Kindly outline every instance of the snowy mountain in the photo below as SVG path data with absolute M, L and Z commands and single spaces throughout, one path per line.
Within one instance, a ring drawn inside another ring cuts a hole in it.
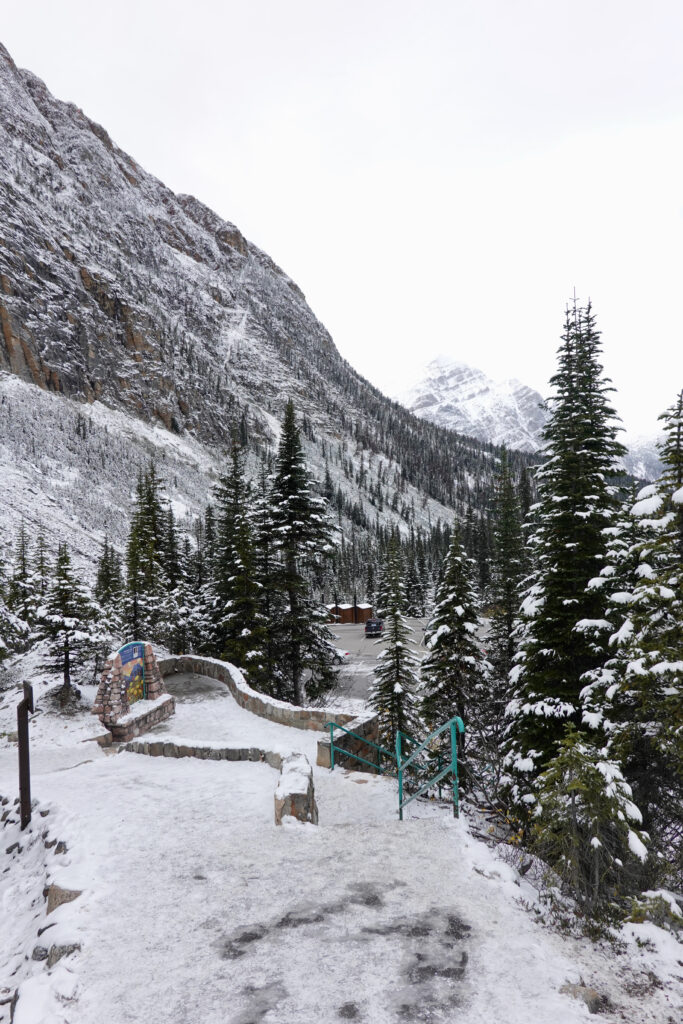
M 621 439 L 628 449 L 627 455 L 623 458 L 629 473 L 638 479 L 650 481 L 656 480 L 662 472 L 662 465 L 657 447 L 658 436 L 634 436 L 626 435 Z
M 407 408 L 419 416 L 429 421 L 495 444 L 505 444 L 511 448 L 533 452 L 539 449 L 540 433 L 546 418 L 541 394 L 516 380 L 495 382 L 481 371 L 446 356 L 439 356 L 428 364 L 424 378 L 398 399 Z
M 396 399 L 413 413 L 431 422 L 497 445 L 504 444 L 512 449 L 535 452 L 541 447 L 541 431 L 548 417 L 541 394 L 517 380 L 494 381 L 481 371 L 443 355 L 428 363 L 423 379 Z M 640 479 L 654 480 L 661 472 L 655 437 L 626 437 L 622 438 L 629 451 L 623 460 L 629 473 Z
M 284 403 L 292 396 L 302 421 L 307 457 L 318 480 L 326 479 L 344 529 L 363 530 L 397 521 L 404 530 L 446 522 L 469 496 L 485 503 L 497 460 L 489 447 L 418 420 L 381 394 L 341 359 L 328 332 L 310 310 L 299 287 L 241 232 L 191 196 L 174 194 L 114 144 L 106 132 L 74 105 L 57 101 L 37 77 L 18 68 L 0 45 L 0 471 L 8 484 L 0 490 L 0 556 L 23 518 L 44 530 L 51 548 L 61 539 L 74 543 L 84 560 L 91 559 L 106 529 L 117 546 L 126 537 L 128 499 L 139 470 L 154 454 L 180 513 L 192 514 L 204 505 L 221 465 L 232 430 L 238 430 L 249 446 L 252 470 L 276 442 Z

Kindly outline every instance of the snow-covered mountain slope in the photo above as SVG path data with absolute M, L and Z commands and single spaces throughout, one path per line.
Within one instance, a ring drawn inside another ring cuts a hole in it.
M 540 433 L 546 418 L 540 394 L 517 380 L 496 382 L 479 370 L 445 356 L 440 356 L 427 365 L 425 378 L 397 399 L 417 415 L 434 423 L 495 444 L 505 444 L 511 448 L 533 452 L 538 451 L 540 444 Z
M 115 146 L 103 128 L 89 120 L 78 107 L 57 101 L 35 75 L 19 69 L 0 45 L 0 391 L 0 438 L 4 452 L 0 470 L 14 485 L 0 489 L 0 546 L 21 515 L 30 516 L 56 541 L 66 528 L 90 551 L 106 523 L 117 539 L 123 535 L 131 479 L 155 451 L 193 512 L 206 497 L 207 488 L 177 454 L 185 443 L 200 463 L 218 472 L 231 432 L 238 426 L 255 459 L 274 445 L 284 404 L 292 397 L 303 423 L 308 458 L 316 475 L 344 493 L 343 523 L 362 530 L 374 522 L 398 521 L 404 529 L 446 521 L 470 494 L 485 503 L 497 458 L 487 446 L 423 422 L 383 396 L 341 358 L 324 326 L 317 320 L 297 285 L 234 227 L 190 196 L 176 195 Z M 110 436 L 125 437 L 116 448 Z M 107 409 L 120 417 L 106 421 Z
M 413 413 L 431 422 L 494 444 L 529 452 L 539 451 L 542 445 L 541 432 L 547 419 L 547 411 L 541 394 L 518 380 L 494 381 L 481 371 L 442 354 L 427 365 L 424 378 L 397 399 Z M 639 479 L 654 480 L 662 471 L 654 437 L 627 437 L 622 439 L 629 450 L 623 461 L 628 472 Z
M 651 481 L 656 480 L 662 472 L 662 465 L 657 447 L 658 437 L 648 436 L 627 436 L 621 439 L 628 449 L 624 462 L 629 472 L 636 478 Z
M 146 423 L 124 409 L 112 408 L 98 400 L 88 405 L 38 388 L 11 374 L 0 372 L 0 565 L 8 558 L 22 521 L 32 537 L 42 530 L 51 551 L 66 541 L 76 562 L 84 569 L 93 566 L 105 536 L 121 551 L 125 545 L 137 476 L 154 459 L 179 526 L 188 529 L 194 516 L 203 511 L 211 498 L 212 488 L 225 468 L 222 449 L 206 444 L 188 431 L 179 436 L 159 423 Z M 334 488 L 343 488 L 348 499 L 382 525 L 390 525 L 398 515 L 388 504 L 380 509 L 370 504 L 366 481 L 375 482 L 381 477 L 400 477 L 400 464 L 367 454 L 362 459 L 364 478 L 348 469 L 360 459 L 347 441 L 340 439 L 327 460 L 322 457 L 319 444 L 304 435 L 302 440 L 312 474 L 320 481 L 328 470 Z M 406 483 L 401 493 L 419 525 L 449 521 L 453 511 Z M 256 456 L 250 455 L 249 468 L 254 476 L 257 470 Z

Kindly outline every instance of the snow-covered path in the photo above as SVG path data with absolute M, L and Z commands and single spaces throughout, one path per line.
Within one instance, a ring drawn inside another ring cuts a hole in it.
M 85 838 L 88 856 L 76 855 L 77 868 L 61 875 L 87 885 L 77 919 L 85 938 L 78 969 L 84 992 L 67 1017 L 71 1024 L 95 1024 L 108 1004 L 116 1024 L 144 1021 L 247 1024 L 263 1019 L 270 1022 L 331 1021 L 345 1018 L 370 1021 L 518 1021 L 585 1020 L 585 1010 L 557 992 L 573 968 L 563 956 L 551 956 L 549 939 L 510 900 L 511 876 L 449 816 L 396 821 L 394 783 L 339 773 L 318 779 L 322 826 L 273 827 L 272 794 L 278 773 L 264 765 L 148 758 L 123 753 L 62 775 L 42 780 L 47 798 L 71 806 L 66 829 Z
M 78 982 L 78 996 L 36 1016 L 36 1000 L 18 1001 L 17 1024 L 200 1024 L 323 1024 L 347 1019 L 376 1024 L 421 1021 L 473 1024 L 570 1024 L 591 1019 L 584 1004 L 558 991 L 566 981 L 594 981 L 620 1003 L 609 955 L 542 929 L 518 903 L 534 891 L 469 832 L 467 824 L 428 804 L 403 823 L 397 821 L 395 781 L 354 773 L 315 769 L 320 826 L 294 824 L 280 828 L 273 825 L 273 795 L 278 773 L 266 764 L 148 757 L 127 753 L 105 755 L 90 744 L 73 746 L 71 767 L 66 767 L 62 725 L 55 763 L 44 749 L 34 779 L 34 795 L 53 806 L 52 815 L 69 847 L 65 855 L 50 853 L 53 878 L 84 893 L 45 920 L 31 910 L 25 948 L 30 957 L 38 926 L 55 921 L 60 934 L 80 940 L 83 949 L 52 970 L 61 990 L 71 978 Z M 301 744 L 308 756 L 313 735 L 258 720 L 245 722 L 234 701 L 207 692 L 205 701 L 197 691 L 182 703 L 169 731 L 195 740 L 212 723 L 210 739 L 245 738 L 239 723 L 253 731 L 248 741 L 285 750 Z M 669 992 L 658 992 L 604 1014 L 605 1021 L 678 1022 L 679 1016 Z M 7 792 L 11 767 L 7 749 L 0 751 L 0 792 Z M 43 986 L 49 976 L 38 962 L 30 969 Z M 40 734 L 47 744 L 47 723 Z

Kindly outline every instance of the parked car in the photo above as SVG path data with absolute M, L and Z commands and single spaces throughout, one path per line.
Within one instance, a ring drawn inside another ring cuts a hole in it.
M 371 618 L 366 621 L 365 626 L 365 637 L 374 637 L 381 636 L 383 632 L 383 620 L 376 618 Z

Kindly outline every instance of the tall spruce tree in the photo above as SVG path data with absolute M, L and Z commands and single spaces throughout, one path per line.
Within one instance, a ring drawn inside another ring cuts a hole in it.
M 9 581 L 7 592 L 7 602 L 10 609 L 17 617 L 30 628 L 34 623 L 39 602 L 36 597 L 33 576 L 29 539 L 25 524 L 22 520 L 16 542 L 13 571 Z
M 264 463 L 259 474 L 253 508 L 254 548 L 254 569 L 259 588 L 259 612 L 264 631 L 262 645 L 263 658 L 259 684 L 260 688 L 279 699 L 284 699 L 289 686 L 284 667 L 278 662 L 278 626 L 285 607 L 285 594 L 277 587 L 278 567 L 270 490 L 267 468 Z
M 171 640 L 171 649 L 177 653 L 193 653 L 199 650 L 205 633 L 208 629 L 202 601 L 201 565 L 202 557 L 197 549 L 193 549 L 189 536 L 184 536 L 180 545 L 180 552 L 178 578 L 173 591 L 173 599 L 175 611 Z
M 11 611 L 7 603 L 7 597 L 8 585 L 3 564 L 0 560 L 0 663 L 19 648 L 22 640 L 28 630 L 28 625 Z
M 39 533 L 36 542 L 34 554 L 32 560 L 32 568 L 31 579 L 34 596 L 34 600 L 37 604 L 41 604 L 47 592 L 49 586 L 51 574 L 51 569 L 49 555 L 47 545 L 43 534 Z
M 614 515 L 618 502 L 612 483 L 618 458 L 626 451 L 618 441 L 615 415 L 607 397 L 611 390 L 600 363 L 600 336 L 590 304 L 584 309 L 575 305 L 567 310 L 557 372 L 551 380 L 556 392 L 549 402 L 550 417 L 544 431 L 547 461 L 538 473 L 539 500 L 534 513 L 534 529 L 531 539 L 536 564 L 523 602 L 517 661 L 511 673 L 515 694 L 508 708 L 509 722 L 506 735 L 506 757 L 512 798 L 531 803 L 534 778 L 555 756 L 568 724 L 581 725 L 580 695 L 586 675 L 604 660 L 604 644 L 593 628 L 603 611 L 601 597 L 587 585 L 600 568 L 605 546 L 604 528 Z
M 664 877 L 674 886 L 683 881 L 683 671 L 680 664 L 683 647 L 683 391 L 664 415 L 664 439 L 660 449 L 664 473 L 658 482 L 641 490 L 635 502 L 629 502 L 611 533 L 607 564 L 593 585 L 605 594 L 604 625 L 609 634 L 610 654 L 604 665 L 589 675 L 583 696 L 585 720 L 606 735 L 609 754 L 619 762 L 643 816 L 643 826 L 651 837 L 655 856 L 649 859 L 642 873 L 642 885 L 654 886 Z
M 195 561 L 195 575 L 197 591 L 198 608 L 196 650 L 200 653 L 211 656 L 218 656 L 221 652 L 217 649 L 215 624 L 216 614 L 216 559 L 217 555 L 216 536 L 216 525 L 213 504 L 208 504 L 203 517 L 198 520 L 196 527 L 196 537 L 197 547 Z
M 174 618 L 168 580 L 163 563 L 168 539 L 168 527 L 162 495 L 162 486 L 153 463 L 149 470 L 139 476 L 126 553 L 126 592 L 124 604 L 125 624 L 133 638 L 166 643 L 171 633 Z
M 511 474 L 507 451 L 503 448 L 494 491 L 494 511 L 493 546 L 490 571 L 489 597 L 490 615 L 490 627 L 486 642 L 494 679 L 503 683 L 501 696 L 509 694 L 509 677 L 516 649 L 515 630 L 519 609 L 525 562 L 520 504 Z
M 419 710 L 416 694 L 419 683 L 418 671 L 419 663 L 413 649 L 412 631 L 405 620 L 403 612 L 406 600 L 402 561 L 398 536 L 394 536 L 388 545 L 382 576 L 384 592 L 384 635 L 378 642 L 383 648 L 378 657 L 368 701 L 377 712 L 379 722 L 380 742 L 393 751 L 397 730 L 412 735 L 419 730 Z
M 477 719 L 470 731 L 476 740 L 475 751 L 479 764 L 480 787 L 489 802 L 496 803 L 500 795 L 500 784 L 503 773 L 502 743 L 507 723 L 506 711 L 511 695 L 509 674 L 512 668 L 516 647 L 515 635 L 525 569 L 524 542 L 519 501 L 511 474 L 507 450 L 503 449 L 494 490 L 493 515 L 493 532 L 488 593 L 489 629 L 484 641 L 490 668 L 485 697 L 479 706 Z
M 265 684 L 265 658 L 263 649 L 265 640 L 265 622 L 260 610 L 260 586 L 255 573 L 255 545 L 252 521 L 252 490 L 244 476 L 244 454 L 237 442 L 233 442 L 229 472 L 221 479 L 217 492 L 217 544 L 215 577 L 216 595 L 216 622 L 217 646 L 221 657 L 233 663 L 248 674 L 250 684 L 261 690 Z
M 66 544 L 60 544 L 52 578 L 45 600 L 38 613 L 40 628 L 47 639 L 51 658 L 50 667 L 62 676 L 63 681 L 60 693 L 60 702 L 65 705 L 73 695 L 72 672 L 92 655 L 99 642 L 99 627 L 97 623 L 97 609 L 86 587 L 74 572 Z
M 105 536 L 101 554 L 97 564 L 96 579 L 94 591 L 95 597 L 104 615 L 106 631 L 111 634 L 112 639 L 121 639 L 123 626 L 122 621 L 122 607 L 124 591 L 121 557 Z
M 468 754 L 464 766 L 469 786 L 482 775 L 482 764 L 488 768 L 490 762 L 488 717 L 490 713 L 490 666 L 480 647 L 477 636 L 479 605 L 474 579 L 477 564 L 468 557 L 461 542 L 458 527 L 454 524 L 450 546 L 443 563 L 442 572 L 436 592 L 435 605 L 425 633 L 425 644 L 428 652 L 421 664 L 421 711 L 429 729 L 433 730 L 456 715 L 463 719 L 466 731 L 464 739 Z M 444 732 L 439 740 L 439 751 L 449 748 L 450 735 Z
M 397 527 L 394 527 L 382 555 L 382 560 L 379 569 L 375 595 L 376 613 L 378 617 L 383 618 L 387 616 L 393 602 L 399 600 L 398 611 L 402 614 L 406 614 L 408 602 L 406 592 L 404 576 L 404 566 L 400 535 Z M 401 586 L 396 592 L 396 572 L 400 572 Z
M 277 659 L 292 698 L 297 703 L 302 704 L 306 695 L 315 698 L 328 691 L 335 682 L 338 659 L 333 643 L 333 637 L 327 626 L 327 610 L 314 598 L 313 583 L 320 576 L 323 564 L 333 551 L 332 531 L 324 499 L 314 493 L 312 482 L 307 470 L 292 400 L 286 404 L 276 462 L 276 468 L 271 494 L 271 510 L 275 551 L 277 556 L 275 579 L 276 586 L 285 599 L 285 606 L 275 628 Z

